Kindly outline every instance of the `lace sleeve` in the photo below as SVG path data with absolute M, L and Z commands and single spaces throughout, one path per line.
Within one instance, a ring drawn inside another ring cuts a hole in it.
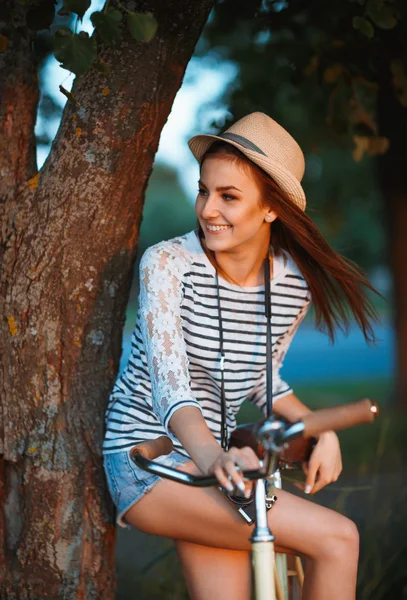
M 185 406 L 195 406 L 201 410 L 200 405 L 191 393 L 186 344 L 183 335 L 181 320 L 182 276 L 185 269 L 185 263 L 181 256 L 172 255 L 162 248 L 155 246 L 145 251 L 140 264 L 140 290 L 139 301 L 141 330 L 151 381 L 153 410 L 169 434 L 168 424 L 175 411 Z
M 283 397 L 293 392 L 292 388 L 281 378 L 280 373 L 283 363 L 286 354 L 294 336 L 305 316 L 310 305 L 310 301 L 303 307 L 291 327 L 283 337 L 278 341 L 277 350 L 273 356 L 273 403 Z M 251 396 L 248 399 L 251 403 L 259 408 L 265 416 L 267 411 L 266 404 L 266 372 L 264 372 L 264 376 L 258 390 Z

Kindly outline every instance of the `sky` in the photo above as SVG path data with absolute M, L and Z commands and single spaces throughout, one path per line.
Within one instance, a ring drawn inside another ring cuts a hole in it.
M 198 164 L 188 148 L 187 141 L 193 134 L 210 132 L 209 125 L 213 120 L 222 119 L 227 115 L 227 109 L 219 100 L 226 87 L 232 84 L 237 74 L 237 67 L 230 62 L 222 61 L 213 56 L 202 58 L 192 57 L 188 65 L 181 88 L 178 92 L 166 124 L 162 131 L 156 161 L 165 163 L 176 169 L 181 184 L 191 202 L 195 200 L 199 174 Z M 52 54 L 47 61 L 40 75 L 42 86 L 62 109 L 67 99 L 59 90 L 59 85 L 63 85 L 65 89 L 70 90 L 74 80 L 74 75 L 61 68 Z M 53 140 L 59 125 L 60 118 L 48 118 L 46 123 L 39 114 L 36 126 L 36 133 L 40 134 L 44 129 Z M 80 29 L 91 34 L 93 30 L 89 15 L 103 6 L 104 1 L 94 0 L 84 17 Z M 37 155 L 38 169 L 42 166 L 50 150 L 50 146 L 38 145 Z M 205 106 L 210 103 L 210 107 Z

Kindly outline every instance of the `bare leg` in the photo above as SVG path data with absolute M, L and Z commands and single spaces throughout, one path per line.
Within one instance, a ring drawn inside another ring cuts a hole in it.
M 188 542 L 176 541 L 176 545 L 189 595 L 192 600 L 206 600 L 210 599 L 223 600 L 249 600 L 251 583 L 249 552 L 245 551 L 226 550 L 199 545 Z
M 303 596 L 304 600 L 354 600 L 355 596 L 358 553 L 358 537 L 355 525 L 344 516 L 279 489 L 278 501 L 269 513 L 270 526 L 276 538 L 276 550 L 284 548 L 306 557 L 306 578 Z M 130 524 L 143 531 L 198 545 L 225 550 L 249 551 L 251 529 L 217 489 L 190 488 L 170 481 L 160 481 L 149 493 L 126 513 L 125 518 Z M 182 468 L 191 472 L 199 472 L 193 463 L 188 463 Z M 195 574 L 199 569 L 192 565 L 193 559 L 191 554 L 191 565 L 184 567 Z M 208 598 L 221 597 L 223 585 Z M 205 580 L 207 574 L 202 569 L 197 576 Z M 201 595 L 196 598 L 206 598 Z
M 286 546 L 305 557 L 305 575 L 303 593 L 303 600 L 336 600 L 342 599 L 351 600 L 355 599 L 358 560 L 359 552 L 359 538 L 356 526 L 353 522 L 338 513 L 296 497 L 290 494 L 279 491 L 279 495 L 282 501 L 271 518 L 271 525 L 277 542 Z M 284 513 L 284 517 L 279 516 Z

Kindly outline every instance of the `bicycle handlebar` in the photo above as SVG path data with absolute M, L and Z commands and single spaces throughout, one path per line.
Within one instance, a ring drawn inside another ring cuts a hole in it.
M 203 487 L 220 486 L 215 475 L 195 475 L 170 467 L 166 466 L 148 458 L 135 447 L 130 453 L 130 457 L 137 466 L 149 472 L 158 476 L 194 487 Z M 242 471 L 242 476 L 249 480 L 262 479 L 266 474 L 265 469 L 256 469 L 252 470 Z M 238 466 L 236 470 L 240 470 Z
M 289 441 L 298 437 L 315 437 L 324 431 L 333 430 L 337 431 L 363 423 L 371 423 L 379 413 L 378 405 L 370 400 L 366 399 L 348 405 L 318 410 L 305 416 L 302 421 L 291 424 L 283 430 L 279 420 L 267 419 L 257 428 L 257 437 L 268 449 L 274 452 L 281 451 Z M 168 436 L 160 436 L 159 438 L 141 443 L 131 449 L 130 458 L 139 467 L 158 476 L 188 485 L 198 487 L 207 487 L 219 484 L 215 476 L 211 475 L 193 475 L 161 464 L 153 461 L 160 456 L 169 454 L 173 448 L 173 444 Z M 243 477 L 252 480 L 263 478 L 266 474 L 264 468 L 242 472 Z
M 137 452 L 149 460 L 153 460 L 163 455 L 168 455 L 173 449 L 173 444 L 170 438 L 166 436 L 161 436 L 153 440 L 149 440 L 141 443 L 133 448 L 130 453 L 130 459 L 134 453 Z

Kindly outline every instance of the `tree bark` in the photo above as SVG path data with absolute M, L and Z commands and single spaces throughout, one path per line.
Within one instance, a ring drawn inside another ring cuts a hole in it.
M 87 599 L 114 598 L 114 512 L 103 474 L 101 448 L 104 432 L 104 415 L 109 393 L 118 369 L 125 313 L 139 232 L 144 194 L 161 132 L 201 30 L 208 16 L 214 0 L 148 0 L 138 3 L 136 10 L 153 12 L 160 26 L 151 44 L 137 43 L 128 36 L 116 48 L 101 48 L 99 57 L 110 67 L 113 86 L 108 86 L 104 77 L 92 70 L 75 82 L 73 90 L 78 103 L 68 102 L 51 153 L 39 174 L 32 178 L 33 100 L 23 102 L 27 92 L 22 87 L 15 97 L 23 124 L 13 129 L 2 129 L 0 143 L 9 142 L 9 158 L 1 165 L 7 176 L 1 236 L 0 325 L 1 362 L 0 377 L 0 462 L 1 474 L 0 517 L 2 544 L 0 551 L 0 600 Z M 11 61 L 3 61 L 0 77 L 8 81 Z M 18 57 L 18 67 L 29 61 L 27 47 Z M 11 96 L 1 95 L 2 103 Z
M 5 0 L 2 10 L 2 15 L 5 20 L 0 22 L 0 33 L 3 37 L 2 44 L 6 44 L 5 51 L 0 52 L 0 71 L 1 75 L 0 96 L 0 205 L 8 197 L 12 196 L 20 185 L 35 175 L 37 169 L 36 156 L 36 148 L 34 130 L 39 96 L 37 76 L 37 67 L 34 56 L 30 50 L 32 42 L 32 35 L 21 26 L 25 21 L 26 6 L 9 0 Z M 14 9 L 14 22 L 21 27 L 10 29 L 7 22 L 10 18 L 12 9 Z
M 407 269 L 406 265 L 407 247 L 407 109 L 401 105 L 395 95 L 390 71 L 387 65 L 382 67 L 379 90 L 378 117 L 380 134 L 387 137 L 390 141 L 390 147 L 386 154 L 379 158 L 379 172 L 384 202 L 388 233 L 388 250 L 390 267 L 393 277 L 394 326 L 396 335 L 396 365 L 394 398 L 396 407 L 402 411 L 407 412 Z

